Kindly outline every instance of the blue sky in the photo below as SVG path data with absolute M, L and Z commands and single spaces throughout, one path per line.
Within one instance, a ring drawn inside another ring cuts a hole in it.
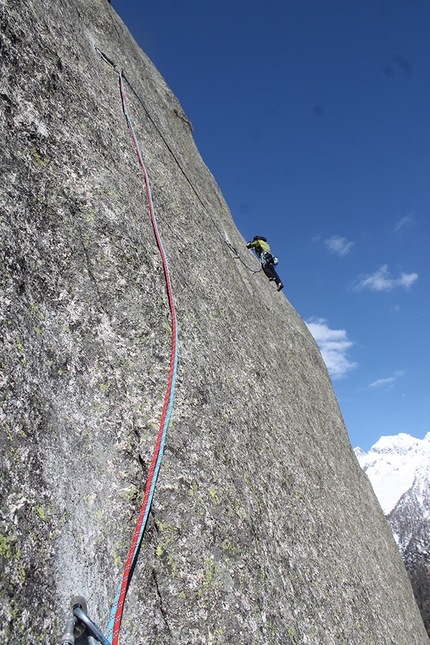
M 279 260 L 278 270 L 285 285 L 285 295 L 312 330 L 327 363 L 352 443 L 367 451 L 380 436 L 405 432 L 422 439 L 430 429 L 430 288 L 430 3 L 426 0 L 325 0 L 288 1 L 284 0 L 201 0 L 144 2 L 135 0 L 113 0 L 112 4 L 178 98 L 193 125 L 196 144 L 224 194 L 238 228 L 246 239 L 265 234 Z

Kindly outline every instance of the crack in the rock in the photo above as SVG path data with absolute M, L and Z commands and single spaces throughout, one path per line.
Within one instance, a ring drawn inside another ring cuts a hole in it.
M 152 572 L 152 576 L 154 583 L 159 603 L 160 612 L 167 630 L 170 636 L 173 636 L 167 619 L 167 613 L 164 608 L 162 596 L 159 588 L 156 571 L 153 567 Z
M 140 453 L 138 453 L 138 460 L 142 469 L 145 480 L 147 479 L 148 473 L 148 468 L 145 461 L 144 460 Z

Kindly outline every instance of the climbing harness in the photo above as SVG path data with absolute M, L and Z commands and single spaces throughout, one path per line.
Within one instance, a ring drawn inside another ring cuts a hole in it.
M 179 160 L 149 112 L 144 101 L 137 92 L 123 71 L 101 50 L 95 45 L 95 49 L 104 61 L 111 66 L 114 70 L 127 84 L 138 101 L 163 142 L 170 153 L 174 160 L 193 192 L 199 202 L 204 209 L 223 240 L 232 252 L 234 258 L 240 261 L 244 267 L 248 269 L 251 273 L 255 274 L 261 272 L 261 267 L 254 269 L 247 264 L 242 258 L 235 247 L 229 241 L 220 227 L 212 216 L 209 210 L 201 198 L 197 191 L 181 164 Z M 174 110 L 175 114 L 178 112 Z
M 276 266 L 279 262 L 277 257 L 273 256 L 269 251 L 262 252 L 259 259 L 263 267 L 267 264 L 272 264 Z

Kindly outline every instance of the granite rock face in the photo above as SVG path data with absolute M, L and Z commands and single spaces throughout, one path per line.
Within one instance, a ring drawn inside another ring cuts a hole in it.
M 134 95 L 129 96 L 130 110 L 151 180 L 158 221 L 170 265 L 179 322 L 180 353 L 177 392 L 165 456 L 147 530 L 127 600 L 121 642 L 178 644 L 229 643 L 422 645 L 428 641 L 402 561 L 376 498 L 352 451 L 325 366 L 309 331 L 284 296 L 276 292 L 262 274 L 253 274 L 233 256 L 224 236 L 253 263 L 216 184 L 200 157 L 181 106 L 106 0 L 2 0 L 1 7 L 1 309 L 1 519 L 0 540 L 1 596 L 0 641 L 10 645 L 59 643 L 71 595 L 85 595 L 91 615 L 104 629 L 135 524 L 151 457 L 167 378 L 170 347 L 170 320 L 162 268 L 149 218 L 141 174 L 121 107 L 117 72 L 98 55 L 95 45 L 123 68 L 177 159 L 171 153 Z

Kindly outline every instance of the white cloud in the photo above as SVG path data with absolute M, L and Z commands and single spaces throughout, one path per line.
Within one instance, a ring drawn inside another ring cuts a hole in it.
M 373 291 L 391 291 L 397 287 L 402 287 L 408 290 L 418 278 L 418 274 L 414 273 L 406 274 L 407 273 L 402 273 L 399 278 L 393 278 L 388 269 L 388 265 L 383 265 L 382 267 L 370 275 L 365 275 L 359 279 L 357 283 L 354 287 L 354 291 L 360 291 L 366 288 L 368 288 Z
M 348 242 L 347 239 L 339 236 L 332 236 L 324 240 L 324 243 L 329 252 L 337 255 L 343 257 L 348 254 L 351 248 L 355 244 L 352 242 Z
M 391 377 L 383 379 L 379 379 L 368 386 L 370 388 L 377 388 L 382 386 L 384 385 L 391 384 L 397 379 L 394 377 Z
M 346 355 L 348 350 L 354 343 L 349 341 L 345 330 L 334 330 L 329 328 L 325 319 L 312 319 L 305 323 L 318 345 L 325 363 L 329 372 L 333 379 L 339 379 L 344 377 L 350 370 L 355 368 L 357 364 L 349 361 Z
M 386 378 L 379 379 L 370 384 L 369 384 L 368 388 L 378 388 L 383 386 L 388 385 L 392 387 L 394 383 L 398 378 L 404 374 L 404 372 L 402 371 L 396 371 L 393 376 Z
M 411 212 L 411 214 L 407 215 L 402 218 L 397 222 L 396 223 L 394 227 L 394 231 L 397 232 L 403 228 L 403 227 L 407 227 L 411 226 L 414 222 L 414 220 Z

